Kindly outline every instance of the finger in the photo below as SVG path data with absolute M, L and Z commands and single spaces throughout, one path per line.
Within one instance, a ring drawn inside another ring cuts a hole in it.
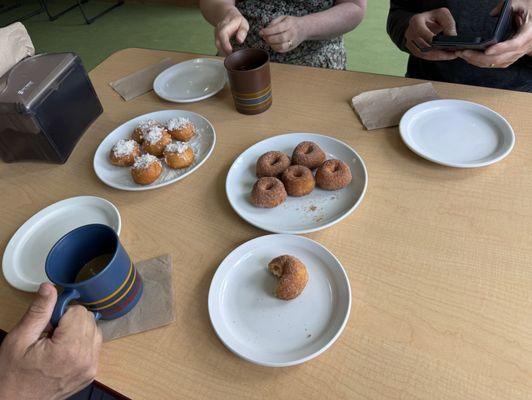
M 277 24 L 285 19 L 286 19 L 287 16 L 286 15 L 282 15 L 278 17 L 277 17 L 270 22 L 269 26 L 272 26 Z
M 502 9 L 503 3 L 505 2 L 501 1 L 496 5 L 497 6 L 490 11 L 490 16 L 494 17 L 499 15 Z
M 69 307 L 64 315 L 60 320 L 58 325 L 53 334 L 51 340 L 55 343 L 67 343 L 78 340 L 81 334 L 85 333 L 87 317 L 95 318 L 92 313 L 82 306 L 78 305 L 74 305 Z
M 269 26 L 263 29 L 259 32 L 261 36 L 269 36 L 287 31 L 290 27 L 290 24 L 286 21 L 282 21 L 273 26 Z
M 432 40 L 435 34 L 435 33 L 424 24 L 420 26 L 417 28 L 416 33 L 418 37 L 423 39 L 424 41 L 428 43 L 432 43 Z
M 413 40 L 413 44 L 420 50 L 422 51 L 426 49 L 430 49 L 431 45 L 426 41 L 422 38 L 420 37 L 415 40 Z
M 237 41 L 241 44 L 244 42 L 247 36 L 249 29 L 249 25 L 245 19 L 244 19 L 239 28 L 236 35 Z
M 451 51 L 447 51 L 431 49 L 431 50 L 422 54 L 427 54 L 428 60 L 437 61 L 448 61 L 456 59 L 458 57 L 455 52 Z
M 448 8 L 440 8 L 433 11 L 432 15 L 435 19 L 441 26 L 445 35 L 453 36 L 457 36 L 456 24 L 454 19 L 451 13 Z
M 290 40 L 290 36 L 288 32 L 282 32 L 284 33 L 268 36 L 267 35 L 264 39 L 270 46 L 273 45 L 277 45 L 281 44 L 286 43 Z
M 37 341 L 45 330 L 49 322 L 55 305 L 57 300 L 57 292 L 54 286 L 49 283 L 42 283 L 40 286 L 36 297 L 20 321 L 11 332 L 13 334 L 24 340 L 25 343 L 29 345 Z
M 532 30 L 528 35 L 525 35 L 523 32 L 519 33 L 514 37 L 512 39 L 501 42 L 489 47 L 485 52 L 485 54 L 490 56 L 493 55 L 498 55 L 509 52 L 518 51 L 524 46 L 526 40 L 526 36 L 527 36 L 531 36 L 530 40 L 532 40 Z
M 486 56 L 483 52 L 470 50 L 456 52 L 458 56 L 466 61 L 470 64 L 483 68 L 489 68 L 502 67 L 508 65 L 512 61 L 506 56 L 503 57 L 499 56 Z
M 276 44 L 271 46 L 272 50 L 276 51 L 274 52 L 283 53 L 288 52 L 290 49 L 289 43 L 284 43 L 280 44 Z
M 217 35 L 222 49 L 225 53 L 230 54 L 233 50 L 231 45 L 230 40 L 237 32 L 240 27 L 240 19 L 234 18 L 227 22 L 223 21 L 220 25 Z

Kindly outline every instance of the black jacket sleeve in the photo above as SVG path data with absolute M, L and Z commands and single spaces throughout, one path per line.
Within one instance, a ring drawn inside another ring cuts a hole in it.
M 421 11 L 416 11 L 416 1 L 408 0 L 390 0 L 390 8 L 387 23 L 387 30 L 388 34 L 394 43 L 403 51 L 408 52 L 408 51 L 405 45 L 404 35 L 409 23 L 411 17 Z

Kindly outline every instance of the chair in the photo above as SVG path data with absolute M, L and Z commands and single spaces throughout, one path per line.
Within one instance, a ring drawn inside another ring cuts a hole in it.
M 6 26 L 18 21 L 22 21 L 37 15 L 40 14 L 45 11 L 43 7 L 42 8 L 41 0 L 39 0 L 39 8 L 35 10 L 30 12 L 27 14 L 8 22 L 9 23 L 3 24 Z M 18 8 L 19 7 L 23 5 L 23 1 L 19 1 L 12 4 L 10 4 L 0 3 L 0 14 L 2 14 Z
M 90 0 L 78 0 L 73 4 L 65 9 L 55 14 L 51 13 L 48 7 L 48 0 L 39 0 L 50 21 L 54 21 L 66 13 L 76 8 L 79 8 L 87 25 L 90 24 L 99 18 L 113 9 L 120 6 L 124 4 L 124 0 L 118 0 L 107 8 L 102 11 L 96 15 L 89 18 L 83 6 L 86 3 Z

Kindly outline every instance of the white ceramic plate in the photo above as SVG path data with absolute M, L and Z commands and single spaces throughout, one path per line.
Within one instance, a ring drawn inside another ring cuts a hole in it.
M 214 127 L 206 118 L 193 112 L 180 110 L 164 110 L 141 115 L 124 123 L 110 133 L 99 146 L 96 151 L 93 164 L 96 175 L 105 183 L 110 186 L 118 189 L 132 191 L 140 191 L 153 189 L 168 185 L 186 177 L 200 167 L 210 156 L 215 146 L 216 138 Z M 197 130 L 197 134 L 189 143 L 192 147 L 196 157 L 194 163 L 188 168 L 176 170 L 167 167 L 163 161 L 163 171 L 160 177 L 153 183 L 149 185 L 140 185 L 135 183 L 131 176 L 130 167 L 118 167 L 111 164 L 109 160 L 109 153 L 115 143 L 122 139 L 129 139 L 133 131 L 140 121 L 151 119 L 164 123 L 170 118 L 186 117 L 193 122 Z
M 331 226 L 348 216 L 361 202 L 365 193 L 368 179 L 365 165 L 360 156 L 348 145 L 334 138 L 322 135 L 306 133 L 291 133 L 272 137 L 257 143 L 246 150 L 235 160 L 228 173 L 226 181 L 226 192 L 230 203 L 234 210 L 245 220 L 256 227 L 275 233 L 300 234 L 320 230 Z M 257 179 L 255 172 L 256 163 L 258 158 L 268 151 L 282 151 L 291 156 L 294 148 L 302 141 L 312 141 L 318 144 L 326 154 L 328 159 L 335 158 L 342 160 L 350 167 L 353 178 L 351 183 L 344 189 L 337 191 L 327 191 L 317 188 L 309 195 L 302 197 L 288 197 L 286 201 L 277 207 L 270 209 L 257 208 L 250 203 L 250 195 L 253 185 Z
M 210 287 L 208 305 L 211 322 L 221 341 L 233 352 L 244 359 L 260 365 L 275 367 L 291 366 L 305 362 L 321 354 L 335 342 L 347 323 L 351 304 L 351 291 L 347 275 L 337 258 L 324 247 L 316 242 L 304 237 L 292 235 L 269 235 L 250 240 L 230 253 L 217 269 Z M 309 280 L 303 292 L 295 299 L 287 301 L 276 298 L 273 293 L 278 280 L 268 271 L 267 266 L 272 259 L 283 254 L 294 255 L 307 266 Z
M 512 127 L 501 115 L 486 107 L 475 103 L 459 100 L 434 100 L 417 105 L 405 113 L 401 120 L 399 125 L 401 136 L 406 145 L 415 153 L 424 158 L 442 165 L 461 168 L 471 168 L 487 166 L 501 160 L 511 152 L 515 142 L 515 137 Z
M 2 262 L 3 274 L 8 283 L 18 289 L 33 292 L 37 291 L 40 283 L 48 281 L 45 271 L 45 260 L 52 246 L 65 234 L 78 227 L 89 224 L 98 223 L 110 226 L 119 234 L 121 229 L 121 219 L 117 208 L 107 200 L 98 197 L 88 196 L 79 196 L 57 202 L 43 209 L 26 221 L 11 238 L 5 250 Z
M 199 58 L 179 63 L 168 68 L 159 74 L 154 81 L 153 87 L 156 94 L 160 97 L 168 101 L 175 102 L 186 103 L 199 101 L 210 97 L 222 90 L 227 80 L 225 68 L 221 60 L 206 58 Z

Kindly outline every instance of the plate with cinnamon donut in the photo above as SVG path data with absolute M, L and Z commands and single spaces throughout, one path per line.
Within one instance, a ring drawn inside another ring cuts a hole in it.
M 134 191 L 154 189 L 171 184 L 184 178 L 195 171 L 209 158 L 214 148 L 216 140 L 215 130 L 210 122 L 202 116 L 193 112 L 181 110 L 165 110 L 142 115 L 126 122 L 115 129 L 102 141 L 96 151 L 93 163 L 96 174 L 103 182 L 112 187 L 123 190 Z
M 233 163 L 226 178 L 226 191 L 229 202 L 238 215 L 251 224 L 272 233 L 301 234 L 317 231 L 332 226 L 348 216 L 357 208 L 364 196 L 367 186 L 368 179 L 366 167 L 362 159 L 355 150 L 345 143 L 332 137 L 310 133 L 292 133 L 271 137 L 255 144 L 243 152 Z
M 338 339 L 347 323 L 351 304 L 351 291 L 348 277 L 339 260 L 322 245 L 306 237 L 294 235 L 274 234 L 253 239 L 236 248 L 220 264 L 211 282 L 208 299 L 209 314 L 213 327 L 221 341 L 236 355 L 255 364 L 272 367 L 283 367 L 295 365 L 311 360 L 326 351 Z

